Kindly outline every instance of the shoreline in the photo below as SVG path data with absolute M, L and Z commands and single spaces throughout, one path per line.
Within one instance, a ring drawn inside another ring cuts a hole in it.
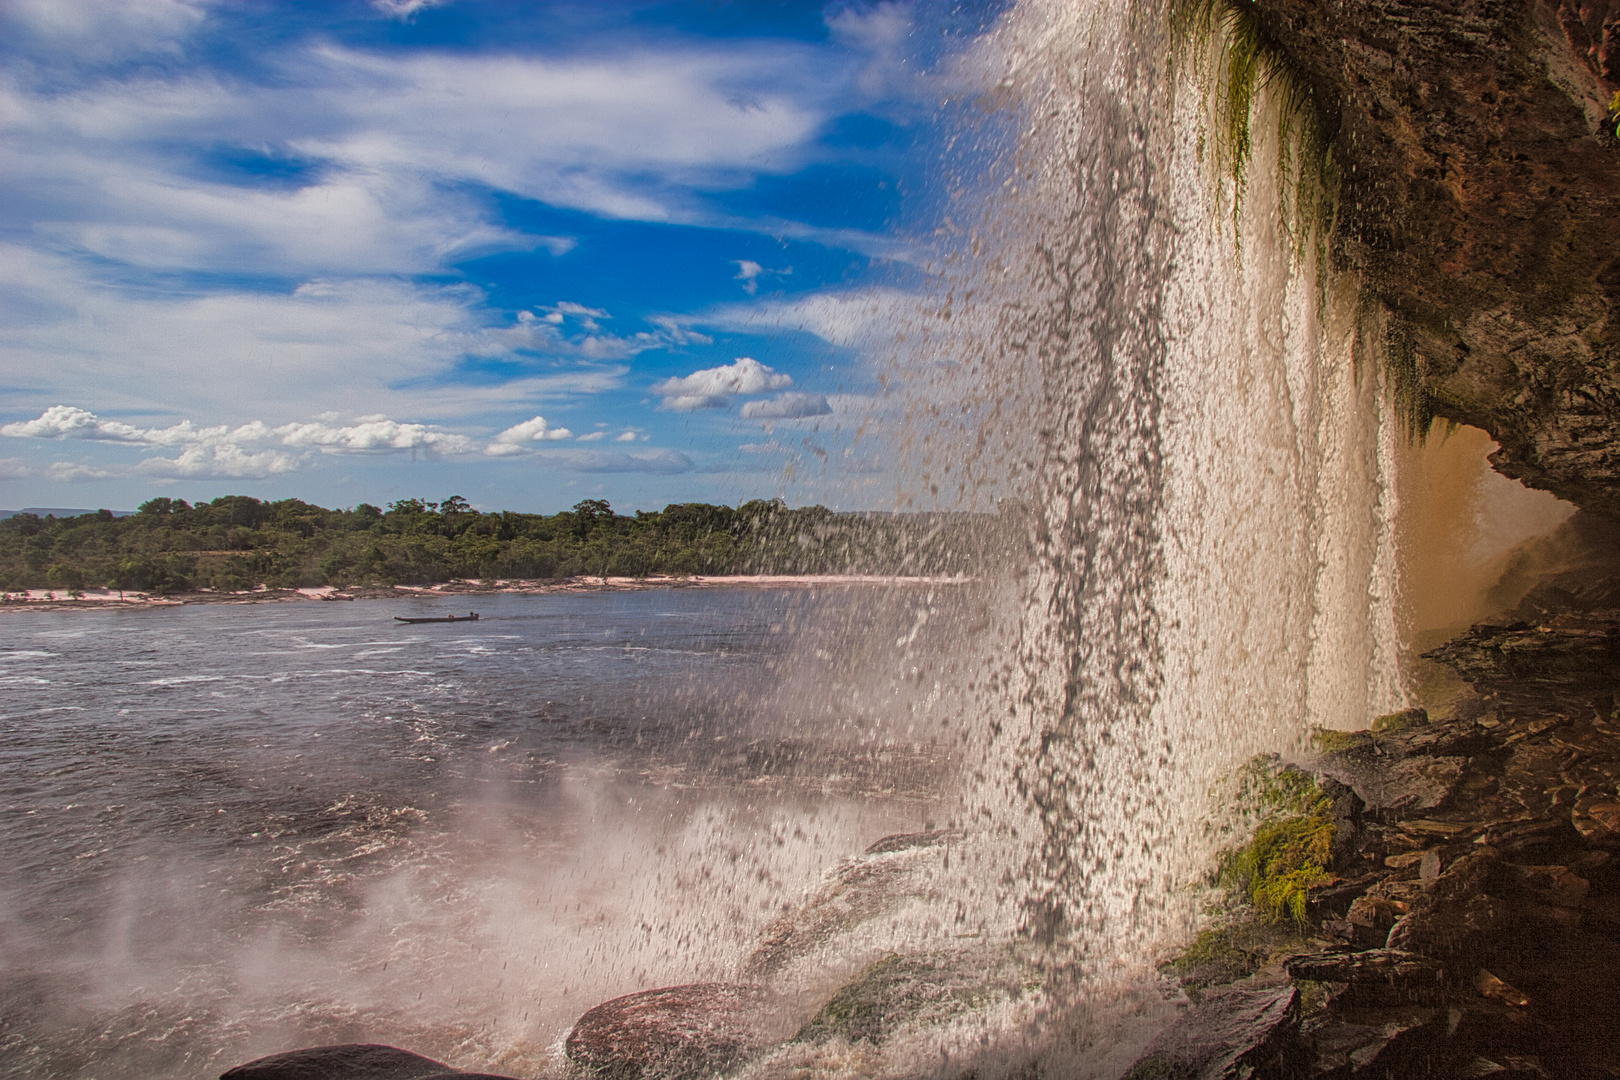
M 866 586 L 911 587 L 967 584 L 977 579 L 962 576 L 946 577 L 848 574 L 802 575 L 712 575 L 628 577 L 578 577 L 563 579 L 497 579 L 490 581 L 460 579 L 429 585 L 358 586 L 340 590 L 332 586 L 275 589 L 263 588 L 240 592 L 217 592 L 205 589 L 162 595 L 104 589 L 82 589 L 77 597 L 65 595 L 66 590 L 31 589 L 5 593 L 0 612 L 166 608 L 204 604 L 262 604 L 310 601 L 345 601 L 444 596 L 541 595 L 596 592 L 632 592 L 656 589 L 716 588 L 802 588 Z

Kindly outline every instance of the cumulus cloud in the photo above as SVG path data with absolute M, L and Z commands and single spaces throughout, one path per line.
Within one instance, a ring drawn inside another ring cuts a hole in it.
M 766 400 L 747 402 L 740 408 L 741 416 L 748 419 L 796 419 L 827 415 L 834 411 L 825 395 L 800 392 L 787 392 Z
M 167 427 L 144 427 L 102 418 L 87 409 L 62 405 L 47 408 L 38 418 L 0 425 L 0 436 L 47 440 L 72 440 L 123 444 L 155 452 L 136 463 L 112 465 L 58 461 L 41 471 L 17 459 L 0 460 L 0 479 L 41 475 L 58 482 L 132 478 L 265 478 L 305 468 L 321 454 L 388 454 L 406 451 L 468 456 L 481 448 L 473 437 L 428 424 L 400 422 L 381 415 L 364 415 L 342 424 L 331 412 L 311 421 L 270 426 L 259 420 L 236 426 L 197 427 L 187 420 Z M 493 458 L 533 453 L 547 463 L 581 473 L 644 473 L 671 475 L 693 471 L 693 462 L 684 454 L 666 448 L 640 452 L 551 448 L 554 444 L 574 437 L 566 428 L 553 428 L 541 415 L 501 431 L 481 449 Z M 633 428 L 612 437 L 618 442 L 632 442 L 642 436 Z M 597 431 L 582 440 L 607 437 L 607 431 Z M 178 447 L 178 453 L 167 457 L 158 451 Z
M 362 417 L 359 422 L 349 425 L 336 425 L 320 422 L 286 424 L 270 430 L 270 434 L 288 446 L 311 447 L 333 452 L 390 451 L 424 449 L 454 454 L 475 450 L 474 441 L 469 437 L 419 423 L 402 423 L 382 417 Z
M 226 479 L 249 478 L 259 479 L 295 471 L 302 463 L 300 456 L 272 450 L 252 452 L 231 443 L 188 446 L 173 458 L 160 456 L 145 459 L 127 470 L 127 475 L 161 478 L 217 478 Z
M 36 419 L 0 426 L 0 436 L 65 439 L 70 438 L 127 443 L 153 447 L 192 444 L 214 445 L 225 441 L 262 438 L 263 424 L 249 425 L 234 431 L 227 425 L 198 429 L 188 419 L 166 428 L 142 428 L 118 421 L 104 420 L 88 410 L 58 404 L 47 409 Z
M 739 357 L 731 364 L 697 371 L 687 376 L 669 378 L 654 385 L 651 389 L 662 397 L 661 407 L 673 411 L 692 411 L 709 408 L 728 408 L 735 396 L 758 394 L 787 387 L 793 383 L 791 377 L 784 373 L 779 373 L 749 357 Z
M 493 456 L 508 456 L 524 452 L 524 443 L 562 440 L 571 438 L 573 433 L 568 428 L 551 428 L 543 416 L 537 416 L 532 419 L 510 427 L 499 433 L 485 450 L 486 454 Z
M 251 444 L 268 444 L 324 453 L 423 451 L 460 455 L 476 449 L 475 441 L 467 436 L 420 423 L 401 423 L 379 415 L 363 416 L 347 426 L 324 420 L 270 426 L 258 420 L 239 426 L 196 427 L 188 420 L 163 428 L 147 428 L 102 418 L 83 408 L 61 405 L 46 409 L 37 419 L 0 425 L 0 435 L 14 438 L 69 439 L 120 443 L 151 449 L 182 447 L 177 457 L 151 457 L 120 472 L 100 470 L 95 477 L 68 463 L 57 463 L 75 479 L 117 475 L 142 475 L 176 477 L 263 477 L 295 470 L 303 461 L 302 455 L 276 450 L 251 450 Z

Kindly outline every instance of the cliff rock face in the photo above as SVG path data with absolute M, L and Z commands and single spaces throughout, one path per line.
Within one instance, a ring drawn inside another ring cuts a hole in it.
M 1265 35 L 1310 88 L 1343 185 L 1334 252 L 1341 263 L 1358 267 L 1390 313 L 1388 335 L 1396 367 L 1405 373 L 1418 411 L 1484 428 L 1502 445 L 1493 460 L 1499 471 L 1600 513 L 1620 517 L 1620 144 L 1607 108 L 1620 82 L 1620 0 L 1256 0 L 1252 8 Z

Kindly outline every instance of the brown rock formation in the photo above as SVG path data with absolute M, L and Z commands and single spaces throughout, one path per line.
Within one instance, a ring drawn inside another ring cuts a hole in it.
M 1620 144 L 1607 108 L 1620 82 L 1620 0 L 1257 0 L 1249 9 L 1290 70 L 1308 84 L 1342 184 L 1334 247 L 1338 263 L 1359 269 L 1390 314 L 1386 333 L 1418 418 L 1434 415 L 1482 427 L 1502 445 L 1493 459 L 1499 471 L 1598 512 L 1620 516 L 1620 172 Z
M 762 1043 L 757 1028 L 765 992 L 758 986 L 717 983 L 698 983 L 632 993 L 600 1004 L 583 1014 L 564 1042 L 567 1058 L 581 1069 L 617 1080 L 636 1080 L 643 1077 L 670 1080 L 711 1075 L 733 1066 L 757 1051 Z

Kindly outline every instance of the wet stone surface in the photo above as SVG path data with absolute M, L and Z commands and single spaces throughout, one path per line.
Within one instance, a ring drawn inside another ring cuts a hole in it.
M 766 994 L 762 987 L 742 984 L 700 983 L 644 991 L 613 999 L 591 1008 L 581 1017 L 565 1041 L 566 1056 L 573 1064 L 600 1076 L 626 1080 L 646 1077 L 669 1080 L 710 1075 L 740 1063 L 762 1047 L 757 1027 Z
M 463 1080 L 512 1080 L 495 1074 L 463 1072 L 428 1058 L 395 1047 L 376 1044 L 343 1044 L 303 1049 L 264 1057 L 230 1069 L 221 1075 L 221 1080 L 437 1080 L 441 1078 L 457 1077 Z
M 1620 671 L 1614 660 L 1620 637 L 1620 588 L 1613 578 L 1534 589 L 1518 609 L 1427 654 L 1454 667 L 1471 686 L 1450 717 L 1432 722 L 1423 713 L 1384 718 L 1383 730 L 1324 734 L 1314 766 L 1323 794 L 1333 800 L 1336 827 L 1331 875 L 1310 890 L 1306 948 L 1274 954 L 1231 974 L 1230 988 L 1272 993 L 1280 980 L 1301 992 L 1298 1020 L 1257 1025 L 1255 1043 L 1295 1038 L 1300 1055 L 1253 1063 L 1255 1078 L 1539 1077 L 1569 1080 L 1620 1076 L 1620 753 Z M 1229 1074 L 1181 1064 L 1172 1070 L 1139 1075 L 1212 1076 Z M 1207 984 L 1188 987 L 1207 1001 L 1221 989 Z M 1177 1027 L 1198 1024 L 1195 1004 Z

